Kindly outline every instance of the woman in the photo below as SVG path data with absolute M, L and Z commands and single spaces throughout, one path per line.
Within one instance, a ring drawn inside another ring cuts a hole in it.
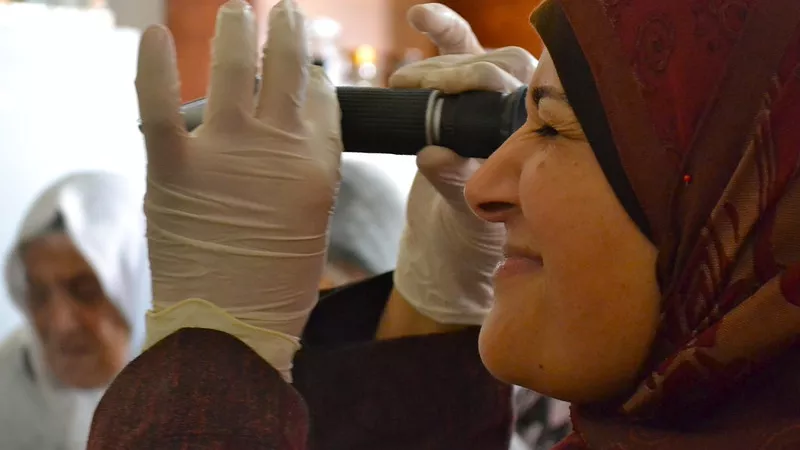
M 800 201 L 800 133 L 794 124 L 800 116 L 800 4 L 790 1 L 714 2 L 681 1 L 600 2 L 563 0 L 544 2 L 531 17 L 547 48 L 530 85 L 529 120 L 471 179 L 465 195 L 482 218 L 507 225 L 506 260 L 495 275 L 496 303 L 480 332 L 483 363 L 498 377 L 574 403 L 573 420 L 577 433 L 560 448 L 794 449 L 800 442 L 800 386 L 795 375 L 800 367 L 800 308 L 800 235 L 797 230 Z
M 800 6 L 791 0 L 751 2 L 550 0 L 538 8 L 533 21 L 548 47 L 531 82 L 528 123 L 488 160 L 467 185 L 467 200 L 481 217 L 508 230 L 504 262 L 496 275 L 495 303 L 481 332 L 481 357 L 495 376 L 576 403 L 573 414 L 577 433 L 560 445 L 562 449 L 791 448 L 797 444 L 797 336 L 800 332 L 797 304 L 800 257 L 797 252 L 798 153 L 792 119 L 800 117 L 796 71 Z M 181 330 L 162 339 L 124 372 L 108 393 L 94 422 L 93 448 L 103 448 L 104 438 L 137 429 L 124 448 L 215 438 L 216 447 L 305 448 L 305 409 L 296 391 L 281 383 L 278 375 L 290 359 L 276 342 L 291 342 L 286 303 L 265 294 L 261 302 L 285 319 L 270 327 L 274 350 L 250 343 L 263 362 L 238 360 L 244 374 L 237 381 L 271 378 L 261 389 L 228 393 L 218 386 L 231 376 L 220 371 L 179 386 L 178 396 L 197 408 L 210 397 L 220 409 L 206 408 L 185 419 L 177 408 L 139 428 L 121 426 L 111 412 L 114 405 L 148 402 L 162 408 L 170 401 L 147 375 L 154 363 L 181 356 L 168 371 L 213 361 L 190 347 L 191 336 L 212 331 Z M 441 403 L 440 416 L 452 413 L 452 399 L 471 391 L 444 388 L 448 373 L 438 371 L 436 350 L 407 353 L 408 338 L 373 346 L 370 363 L 381 358 L 396 371 L 416 371 L 419 390 L 404 393 L 424 397 L 434 385 L 447 392 L 428 400 Z M 395 76 L 394 85 L 500 89 L 514 77 L 497 77 L 492 85 L 467 86 L 486 73 L 496 73 L 504 61 L 474 65 L 475 60 L 445 57 L 425 62 L 427 70 Z M 375 433 L 377 429 L 361 427 L 361 417 L 396 407 L 389 378 L 365 387 L 375 402 L 354 416 L 350 432 Z M 225 435 L 197 432 L 196 424 L 225 413 L 253 419 L 270 411 L 259 425 L 250 421 Z M 159 105 L 167 115 L 178 105 L 146 101 L 152 117 L 148 150 L 171 163 L 168 139 L 157 139 Z M 348 410 L 354 379 L 343 377 L 328 388 L 329 415 Z M 187 282 L 166 298 L 186 299 L 194 289 L 219 304 L 230 304 L 229 294 Z M 437 345 L 464 332 L 429 324 L 417 341 Z M 434 309 L 401 297 L 390 299 L 384 317 L 405 304 L 442 325 Z M 202 238 L 211 235 L 206 228 L 171 225 L 156 212 L 147 219 Z M 324 211 L 329 185 L 313 184 L 305 193 Z M 258 247 L 270 270 L 276 270 L 280 261 L 267 255 L 272 239 Z M 284 95 L 262 94 L 262 100 L 296 99 L 296 89 L 285 89 Z M 240 338 L 229 338 L 231 348 L 248 339 L 237 329 L 214 326 Z M 275 204 L 286 215 L 312 219 L 287 203 Z M 324 235 L 324 218 L 318 215 L 307 236 Z M 320 145 L 317 162 L 326 169 L 332 150 Z M 433 371 L 398 358 L 429 358 Z M 280 265 L 287 280 L 301 287 L 288 262 Z M 390 440 L 388 448 L 435 448 Z M 204 194 L 216 188 L 214 180 L 191 187 Z M 448 448 L 495 448 L 487 441 Z M 263 178 L 251 177 L 251 190 L 267 187 Z M 320 364 L 304 376 L 329 376 Z M 290 130 L 299 130 L 294 118 L 277 122 Z M 151 411 L 136 408 L 125 414 L 141 418 Z M 155 99 L 166 98 L 154 89 L 139 92 Z M 225 128 L 218 109 L 218 121 L 204 132 Z M 291 150 L 307 156 L 310 148 L 293 144 Z M 282 168 L 301 171 L 285 161 L 272 160 Z M 413 413 L 406 401 L 397 415 Z M 308 91 L 317 95 L 326 90 L 311 84 Z M 294 313 L 314 302 L 295 303 Z M 154 202 L 167 202 L 158 188 Z M 397 293 L 419 292 L 398 285 Z M 264 149 L 288 148 L 265 142 Z M 203 162 L 213 156 L 192 154 Z
M 144 314 L 150 304 L 150 282 L 141 208 L 141 193 L 122 177 L 104 173 L 81 173 L 60 180 L 43 193 L 29 210 L 19 229 L 16 241 L 6 263 L 6 280 L 13 299 L 28 321 L 28 325 L 16 332 L 0 345 L 0 399 L 0 447 L 11 450 L 33 449 L 52 450 L 85 448 L 92 415 L 104 389 L 128 361 L 137 354 L 144 337 Z

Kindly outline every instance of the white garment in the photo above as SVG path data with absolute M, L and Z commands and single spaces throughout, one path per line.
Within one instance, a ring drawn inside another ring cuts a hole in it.
M 95 271 L 107 295 L 131 327 L 131 358 L 138 354 L 144 339 L 144 316 L 151 303 L 151 292 L 142 204 L 143 188 L 120 176 L 99 172 L 69 175 L 43 193 L 29 210 L 17 233 L 16 242 L 6 261 L 6 281 L 12 298 L 24 313 L 23 302 L 26 287 L 24 269 L 15 250 L 18 244 L 36 236 L 49 226 L 60 212 L 69 236 Z M 94 410 L 104 390 L 77 390 L 60 387 L 51 377 L 45 365 L 38 339 L 29 326 L 15 333 L 0 345 L 0 450 L 84 450 Z
M 31 328 L 25 327 L 19 329 L 6 339 L 0 346 L 0 447 L 4 450 L 80 450 L 85 449 L 94 409 L 102 395 L 102 389 L 79 392 L 57 389 L 49 379 L 41 364 L 42 360 L 34 356 L 39 350 Z

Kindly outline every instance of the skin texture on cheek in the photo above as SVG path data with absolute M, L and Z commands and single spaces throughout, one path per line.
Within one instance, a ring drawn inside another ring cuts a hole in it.
M 601 400 L 632 383 L 648 353 L 657 325 L 659 296 L 655 280 L 655 251 L 639 232 L 617 200 L 587 143 L 570 143 L 563 148 L 564 163 L 558 165 L 557 176 L 573 181 L 560 199 L 561 205 L 546 202 L 539 210 L 551 223 L 540 226 L 547 247 L 543 249 L 551 263 L 548 271 L 548 300 L 553 318 L 551 334 L 564 340 L 570 354 L 563 363 L 577 371 L 583 363 L 592 368 L 593 374 L 586 377 L 586 391 L 572 394 L 589 401 Z M 523 201 L 523 214 L 535 221 L 536 210 L 527 215 Z M 552 181 L 557 185 L 564 186 L 564 179 Z M 562 208 L 560 212 L 549 209 Z
M 130 339 L 130 333 L 126 323 L 109 301 L 95 309 L 85 309 L 78 312 L 77 328 L 68 334 L 52 333 L 45 344 L 45 348 L 50 365 L 56 377 L 61 383 L 74 388 L 91 389 L 102 387 L 108 384 L 127 362 Z M 85 354 L 73 356 L 62 352 L 61 346 L 67 344 L 77 344 L 86 350 Z M 39 334 L 46 333 L 50 324 L 45 320 L 36 328 L 41 330 Z

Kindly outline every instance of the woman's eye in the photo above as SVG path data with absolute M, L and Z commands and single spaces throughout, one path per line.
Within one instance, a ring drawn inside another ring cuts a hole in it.
M 558 131 L 556 129 L 549 125 L 543 125 L 543 126 L 535 130 L 535 134 L 536 133 L 541 136 L 546 137 L 550 137 L 558 135 Z
M 70 294 L 78 301 L 84 304 L 93 304 L 100 300 L 104 294 L 102 288 L 97 280 L 92 277 L 81 277 L 72 281 L 69 286 Z

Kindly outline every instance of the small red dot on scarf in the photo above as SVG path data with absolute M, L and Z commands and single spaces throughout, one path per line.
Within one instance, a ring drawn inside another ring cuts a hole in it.
M 687 174 L 683 176 L 683 180 L 685 184 L 690 184 L 692 180 L 692 176 Z

